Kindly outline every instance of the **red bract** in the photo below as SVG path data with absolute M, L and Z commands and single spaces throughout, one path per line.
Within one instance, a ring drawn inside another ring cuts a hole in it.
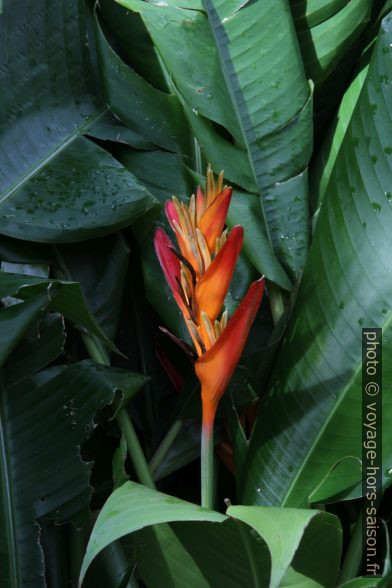
M 155 236 L 155 247 L 158 258 L 174 297 L 184 317 L 198 356 L 195 366 L 196 375 L 202 384 L 203 429 L 211 430 L 219 401 L 238 363 L 251 327 L 261 301 L 264 287 L 264 277 L 253 283 L 232 318 L 228 321 L 227 311 L 222 312 L 225 299 L 242 245 L 244 228 L 236 225 L 229 234 L 224 228 L 232 194 L 231 187 L 222 187 L 223 177 L 221 172 L 216 185 L 210 167 L 207 173 L 207 187 L 205 195 L 199 187 L 196 198 L 192 196 L 188 205 L 175 198 L 166 202 L 165 210 L 170 224 L 176 236 L 180 252 L 176 252 L 170 240 L 162 229 L 157 229 Z
M 203 427 L 212 428 L 216 411 L 219 401 L 238 363 L 248 336 L 249 332 L 262 298 L 264 287 L 264 279 L 262 278 L 252 284 L 242 302 L 213 346 L 197 360 L 195 367 L 196 373 L 201 385 L 201 392 L 203 408 Z

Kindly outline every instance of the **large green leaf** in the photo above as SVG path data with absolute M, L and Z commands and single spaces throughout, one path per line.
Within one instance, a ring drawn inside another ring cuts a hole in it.
M 4 308 L 0 308 L 0 324 L 1 328 L 0 335 L 0 366 L 3 364 L 7 357 L 17 345 L 24 334 L 33 323 L 40 315 L 42 310 L 47 303 L 47 295 L 42 293 L 30 300 Z
M 262 408 L 251 440 L 245 472 L 244 498 L 248 503 L 288 505 L 293 506 L 307 505 L 315 489 L 322 490 L 323 501 L 361 495 L 361 473 L 357 463 L 361 458 L 361 327 L 381 327 L 383 331 L 383 379 L 385 392 L 383 402 L 383 454 L 384 470 L 392 464 L 391 440 L 392 397 L 387 391 L 392 377 L 392 313 L 391 302 L 392 280 L 391 249 L 392 203 L 392 87 L 390 80 L 392 61 L 392 17 L 390 13 L 383 21 L 366 78 L 335 163 L 321 208 L 291 324 L 279 354 L 266 400 Z
M 243 4 L 226 1 L 213 3 L 208 0 L 203 4 L 173 2 L 157 4 L 135 0 L 122 0 L 122 4 L 140 14 L 161 57 L 165 70 L 173 81 L 172 88 L 182 100 L 185 112 L 205 158 L 216 170 L 223 169 L 228 180 L 246 191 L 255 193 L 257 205 L 251 212 L 253 224 L 263 245 L 258 251 L 263 273 L 285 289 L 291 289 L 290 281 L 281 264 L 292 274 L 302 268 L 307 250 L 308 223 L 307 204 L 307 175 L 304 171 L 311 153 L 312 139 L 312 108 L 310 91 L 305 77 L 287 0 L 281 0 L 272 7 L 259 1 Z
M 374 588 L 377 586 L 382 586 L 383 588 L 389 585 L 391 578 L 387 578 L 387 584 L 384 578 L 378 577 L 373 577 L 375 578 L 370 577 L 366 578 L 367 577 L 359 577 L 344 583 L 345 584 L 340 584 L 338 588 Z
M 42 369 L 51 362 L 58 358 L 63 351 L 66 336 L 63 318 L 59 315 L 53 313 L 46 316 L 41 323 L 34 323 L 32 335 L 27 331 L 25 336 L 7 360 L 6 364 L 3 368 L 3 378 L 6 385 L 14 384 Z M 37 345 L 36 334 L 37 328 L 39 335 L 39 345 Z M 14 308 L 19 309 L 19 304 Z
M 45 245 L 37 243 L 10 238 L 2 235 L 0 237 L 0 252 L 1 266 L 3 269 L 4 263 L 19 263 L 33 265 L 44 265 L 48 266 L 52 258 L 52 251 Z
M 116 350 L 115 346 L 97 324 L 86 303 L 79 283 L 47 279 L 29 275 L 0 272 L 0 299 L 6 296 L 13 296 L 27 301 L 1 310 L 4 321 L 15 319 L 15 323 L 9 323 L 9 333 L 3 328 L 0 337 L 0 350 L 2 345 L 9 347 L 12 343 L 12 338 L 17 336 L 17 324 L 21 324 L 21 328 L 26 329 L 28 325 L 23 326 L 29 312 L 31 312 L 31 322 L 38 316 L 39 312 L 45 308 L 51 308 L 62 314 L 82 329 L 97 337 L 111 349 Z M 24 308 L 26 317 L 22 318 Z
M 61 521 L 72 519 L 78 525 L 86 519 L 92 489 L 89 484 L 91 464 L 82 462 L 79 451 L 81 442 L 95 426 L 93 419 L 96 410 L 112 403 L 116 389 L 121 389 L 129 397 L 137 392 L 146 381 L 142 376 L 123 370 L 98 366 L 87 360 L 69 368 L 65 368 L 55 377 L 46 376 L 38 378 L 27 378 L 23 382 L 7 387 L 1 384 L 0 411 L 1 456 L 0 461 L 0 532 L 2 539 L 0 554 L 1 575 L 0 588 L 45 587 L 42 549 L 39 541 L 40 517 L 49 517 Z
M 322 582 L 325 587 L 333 586 L 336 579 L 340 552 L 340 527 L 338 521 L 331 515 L 313 510 L 282 509 L 234 506 L 229 507 L 226 516 L 177 499 L 128 481 L 110 496 L 99 515 L 88 545 L 81 572 L 81 581 L 88 567 L 99 552 L 112 542 L 127 534 L 136 532 L 136 561 L 148 586 L 170 585 L 174 588 L 188 586 L 245 586 L 263 586 L 278 587 L 290 564 L 301 573 L 308 573 L 311 578 Z M 310 542 L 313 546 L 313 560 L 306 562 L 303 554 L 307 552 Z M 147 528 L 147 532 L 139 532 Z
M 290 1 L 306 73 L 313 81 L 315 85 L 314 105 L 315 113 L 315 131 L 316 145 L 323 139 L 326 125 L 330 120 L 339 105 L 341 97 L 349 82 L 353 71 L 365 43 L 363 32 L 369 21 L 373 0 L 294 0 Z
M 370 18 L 371 6 L 372 2 L 368 0 L 353 0 L 349 2 L 345 0 L 314 0 L 305 3 L 301 0 L 291 0 L 295 22 L 298 32 L 298 38 L 304 61 L 306 73 L 317 84 L 322 83 L 342 59 L 345 54 L 353 47 L 360 34 Z
M 300 29 L 308 27 L 312 27 L 323 22 L 335 14 L 347 4 L 347 0 L 290 0 L 290 5 L 293 15 L 296 27 Z
M 322 201 L 340 148 L 360 93 L 368 71 L 368 63 L 365 62 L 354 77 L 349 87 L 342 98 L 336 117 L 320 150 L 314 164 L 310 178 L 311 194 L 313 208 L 316 210 L 319 205 Z
M 310 176 L 310 190 L 313 208 L 316 210 L 323 199 L 332 170 L 356 104 L 360 94 L 362 86 L 365 81 L 374 46 L 377 39 L 381 21 L 384 16 L 392 9 L 392 2 L 386 2 L 381 11 L 378 18 L 366 34 L 366 46 L 357 64 L 354 76 L 340 101 L 339 107 L 337 112 L 314 162 Z
M 80 244 L 70 244 L 56 247 L 57 263 L 65 273 L 65 278 L 79 283 L 86 301 L 95 319 L 107 336 L 113 339 L 116 333 L 120 309 L 122 301 L 125 280 L 127 273 L 130 254 L 129 248 L 121 233 L 86 242 L 81 250 Z
M 175 95 L 165 93 L 155 88 L 123 61 L 113 50 L 109 44 L 102 27 L 96 17 L 95 24 L 100 70 L 105 97 L 112 110 L 127 127 L 141 135 L 156 145 L 175 152 L 187 137 L 187 125 L 181 104 Z
M 82 135 L 104 116 L 107 108 L 99 95 L 87 46 L 86 7 L 81 0 L 57 0 L 49 4 L 41 0 L 27 5 L 21 0 L 14 2 L 5 0 L 0 20 L 2 45 L 1 50 L 0 82 L 2 89 L 1 100 L 0 153 L 2 161 L 0 180 L 0 233 L 19 238 L 29 237 L 33 241 L 56 242 L 77 241 L 108 233 L 131 223 L 153 205 L 153 199 L 143 186 L 118 162 L 106 151 Z
M 297 571 L 306 575 L 326 587 L 335 586 L 338 571 L 341 548 L 341 534 L 340 523 L 331 515 L 314 510 L 288 509 L 261 507 L 232 506 L 228 509 L 227 514 L 251 526 L 267 543 L 272 559 L 270 586 L 279 586 L 282 579 L 287 570 L 290 563 Z M 312 558 L 308 559 L 310 548 L 312 549 Z
M 133 482 L 126 482 L 125 484 L 113 492 L 103 507 L 98 518 L 89 542 L 81 571 L 80 577 L 82 581 L 88 567 L 101 550 L 117 539 L 136 531 L 146 526 L 156 525 L 173 521 L 208 521 L 218 523 L 222 522 L 227 518 L 222 514 L 206 510 L 201 507 L 160 493 Z
M 106 28 L 114 34 L 116 47 L 126 63 L 130 64 L 137 73 L 142 76 L 155 88 L 164 92 L 168 92 L 168 86 L 152 41 L 139 15 L 128 10 L 113 0 L 100 0 L 98 8 L 100 17 L 105 24 Z M 133 34 L 128 34 L 131 29 Z

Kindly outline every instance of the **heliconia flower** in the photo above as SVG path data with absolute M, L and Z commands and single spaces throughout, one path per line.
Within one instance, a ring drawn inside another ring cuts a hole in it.
M 260 277 L 258 281 L 252 283 L 246 295 L 223 331 L 217 338 L 213 346 L 196 361 L 195 368 L 196 374 L 201 384 L 201 391 L 203 411 L 203 429 L 212 429 L 218 403 L 228 384 L 238 363 L 248 336 L 249 332 L 262 298 L 264 287 L 264 279 Z
M 195 372 L 201 384 L 203 415 L 203 431 L 212 430 L 218 404 L 237 365 L 262 298 L 264 287 L 264 277 L 253 283 L 232 318 L 228 320 L 227 311 L 222 311 L 225 297 L 229 287 L 243 242 L 243 228 L 237 225 L 229 232 L 225 230 L 226 218 L 232 194 L 232 187 L 223 186 L 223 171 L 215 184 L 212 170 L 208 167 L 206 193 L 198 188 L 196 196 L 192 195 L 188 205 L 175 198 L 166 202 L 165 211 L 169 222 L 175 234 L 180 252 L 176 250 L 163 229 L 156 229 L 154 243 L 158 258 L 174 297 L 184 317 L 198 357 L 195 364 Z

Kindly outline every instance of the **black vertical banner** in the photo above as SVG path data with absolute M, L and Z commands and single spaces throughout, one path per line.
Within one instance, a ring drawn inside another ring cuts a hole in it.
M 362 470 L 363 474 L 362 481 L 363 500 L 362 505 L 362 576 L 378 576 L 382 574 L 384 556 L 382 547 L 384 532 L 383 525 L 378 516 L 378 511 L 382 497 L 382 328 L 362 328 Z

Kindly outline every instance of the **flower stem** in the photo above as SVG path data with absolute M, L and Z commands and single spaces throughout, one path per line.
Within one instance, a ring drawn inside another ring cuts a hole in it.
M 84 332 L 83 331 L 82 336 L 83 342 L 91 359 L 97 363 L 107 366 L 110 366 L 110 360 L 109 355 L 106 349 L 101 345 L 100 341 L 91 335 Z
M 201 439 L 201 505 L 204 507 L 212 510 L 214 506 L 214 435 L 213 424 L 207 426 L 203 423 Z

